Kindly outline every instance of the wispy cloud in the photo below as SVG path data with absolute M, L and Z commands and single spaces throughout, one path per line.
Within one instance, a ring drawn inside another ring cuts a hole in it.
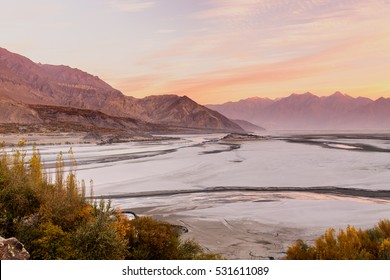
M 125 91 L 126 92 L 133 93 L 139 91 L 149 90 L 159 82 L 161 81 L 161 76 L 152 74 L 147 74 L 149 75 L 143 75 L 130 77 L 126 78 L 116 79 L 112 80 L 113 84 L 118 88 Z
M 166 34 L 173 33 L 177 31 L 173 29 L 161 29 L 157 31 L 157 33 Z
M 232 0 L 209 0 L 210 8 L 202 11 L 195 14 L 195 17 L 205 19 L 225 17 L 246 16 L 258 5 L 260 1 L 252 0 L 230 1 Z
M 153 1 L 148 1 L 128 0 L 112 0 L 108 1 L 109 5 L 118 10 L 124 12 L 137 12 L 151 8 L 155 6 L 157 4 Z
M 252 87 L 255 85 L 289 84 L 293 81 L 307 81 L 313 79 L 318 81 L 319 77 L 327 76 L 326 73 L 332 72 L 341 74 L 346 73 L 346 69 L 349 69 L 350 59 L 346 54 L 359 55 L 362 47 L 367 44 L 376 37 L 364 38 L 359 37 L 352 40 L 347 40 L 331 47 L 324 49 L 321 51 L 297 58 L 276 63 L 265 64 L 261 63 L 250 66 L 231 68 L 227 68 L 216 71 L 205 72 L 191 78 L 178 79 L 170 81 L 164 85 L 165 91 L 189 94 L 198 100 L 207 99 L 203 97 L 211 92 L 222 92 L 226 89 Z
M 277 61 L 297 57 L 304 53 L 315 51 L 333 44 L 348 37 L 353 37 L 361 33 L 372 34 L 383 28 L 378 19 L 373 17 L 374 11 L 378 11 L 379 0 L 342 0 L 338 1 L 328 0 L 244 0 L 240 1 L 230 0 L 206 0 L 210 4 L 208 8 L 200 12 L 196 12 L 195 16 L 204 19 L 214 19 L 213 24 L 208 24 L 213 28 L 207 28 L 204 32 L 175 38 L 169 44 L 161 45 L 158 50 L 153 50 L 138 60 L 139 64 L 148 63 L 152 65 L 163 60 L 168 60 L 172 58 L 190 58 L 199 62 L 204 61 L 207 56 L 213 58 L 215 64 L 228 61 L 240 64 L 269 61 Z M 364 2 L 378 3 L 368 5 Z M 377 26 L 375 30 L 370 31 L 373 26 Z M 225 18 L 233 18 L 232 22 Z M 232 29 L 229 24 L 235 25 Z M 365 16 L 365 20 L 360 19 Z
M 378 7 L 383 6 L 385 0 L 340 0 L 336 1 L 332 0 L 245 0 L 238 1 L 234 0 L 208 0 L 209 5 L 208 8 L 194 14 L 194 17 L 201 19 L 233 21 L 247 22 L 253 27 L 265 24 L 267 25 L 271 24 L 274 26 L 296 24 L 320 21 L 326 19 L 332 19 L 345 17 L 348 18 L 356 16 L 356 10 L 364 7 L 366 13 L 370 10 L 378 11 Z M 367 16 L 371 16 L 369 13 Z

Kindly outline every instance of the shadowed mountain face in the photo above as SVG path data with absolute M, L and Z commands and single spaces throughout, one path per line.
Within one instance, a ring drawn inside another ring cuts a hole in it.
M 203 106 L 201 106 L 186 96 L 181 97 L 174 95 L 167 95 L 163 96 L 152 96 L 146 97 L 137 101 L 137 104 L 144 109 L 142 115 L 145 119 L 154 120 L 154 121 L 159 120 L 160 123 L 169 124 L 173 124 L 177 126 L 212 129 L 239 131 L 241 129 L 238 125 L 219 113 L 211 110 Z
M 175 95 L 161 96 L 153 96 L 142 99 L 138 99 L 124 95 L 97 77 L 77 69 L 62 65 L 58 66 L 35 63 L 27 58 L 0 48 L 0 123 L 25 123 L 29 124 L 43 122 L 42 113 L 45 111 L 42 106 L 50 106 L 69 107 L 88 110 L 90 115 L 95 110 L 97 119 L 101 119 L 100 111 L 109 117 L 131 118 L 150 123 L 165 124 L 161 127 L 168 126 L 221 131 L 243 131 L 239 126 L 222 115 L 196 103 L 187 97 L 180 97 Z M 76 111 L 72 111 L 72 117 L 68 114 L 61 114 L 62 121 L 79 121 L 84 124 L 85 118 L 75 118 Z M 40 107 L 29 106 L 27 105 L 40 105 Z
M 319 97 L 310 93 L 300 94 L 293 94 L 287 97 L 275 100 L 258 98 L 252 98 L 235 102 L 230 102 L 219 105 L 207 105 L 208 108 L 218 111 L 228 117 L 243 119 L 262 126 L 268 129 L 326 129 L 330 130 L 335 129 L 390 129 L 390 99 L 381 98 L 375 101 L 368 98 L 360 97 L 356 98 L 337 92 L 332 95 L 325 97 Z

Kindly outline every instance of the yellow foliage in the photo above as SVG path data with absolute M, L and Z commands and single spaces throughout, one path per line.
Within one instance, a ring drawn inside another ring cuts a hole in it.
M 33 146 L 32 154 L 29 161 L 29 168 L 30 178 L 34 184 L 35 186 L 39 186 L 43 183 L 44 179 L 43 172 L 44 169 L 42 165 L 41 157 L 39 151 L 35 148 L 37 147 Z
M 62 188 L 64 184 L 64 161 L 62 152 L 60 152 L 57 157 L 56 162 L 56 166 L 55 173 L 56 175 L 55 180 L 55 184 L 58 188 Z
M 131 223 L 129 219 L 124 215 L 123 215 L 119 209 L 116 210 L 118 218 L 118 219 L 114 224 L 117 236 L 120 237 L 125 238 L 130 230 L 131 226 Z
M 38 231 L 39 237 L 31 242 L 34 248 L 32 257 L 36 259 L 54 260 L 67 259 L 71 259 L 73 256 L 73 252 L 70 233 L 67 233 L 62 230 L 60 226 L 55 225 L 50 222 L 39 225 Z
M 301 240 L 298 240 L 294 245 L 288 248 L 287 253 L 286 259 L 297 260 L 304 260 L 315 259 L 316 257 L 316 252 L 310 247 Z
M 113 210 L 110 203 L 103 200 L 98 203 L 93 197 L 93 183 L 91 179 L 91 199 L 87 200 L 85 196 L 86 192 L 84 180 L 80 183 L 76 177 L 76 170 L 77 164 L 71 148 L 68 153 L 71 166 L 66 174 L 64 159 L 62 152 L 57 156 L 54 185 L 46 174 L 39 151 L 33 146 L 31 156 L 26 165 L 26 152 L 23 148 L 26 141 L 21 141 L 18 148 L 8 155 L 4 149 L 0 159 L 0 232 L 6 237 L 15 236 L 22 242 L 30 253 L 33 259 L 122 259 L 126 257 L 132 259 L 220 259 L 219 255 L 205 254 L 200 246 L 194 242 L 181 242 L 177 233 L 170 224 L 156 221 L 150 218 L 142 218 L 130 220 L 118 210 Z
M 376 228 L 383 236 L 386 239 L 390 238 L 390 220 L 380 220 Z
M 352 226 L 348 226 L 345 230 L 340 229 L 336 237 L 334 229 L 329 229 L 319 238 L 315 241 L 313 246 L 308 246 L 301 241 L 288 248 L 286 259 L 317 259 L 340 260 L 353 260 L 376 259 L 390 259 L 390 239 L 384 238 L 390 228 L 390 220 L 383 220 L 385 221 L 380 221 L 376 227 L 365 231 L 356 228 Z
M 390 258 L 390 239 L 384 239 L 379 248 L 379 250 L 380 258 L 383 259 L 389 260 Z

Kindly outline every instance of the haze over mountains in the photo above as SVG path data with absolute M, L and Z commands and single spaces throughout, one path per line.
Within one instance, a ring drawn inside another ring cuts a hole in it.
M 218 105 L 201 106 L 186 96 L 168 95 L 157 95 L 139 99 L 125 95 L 97 77 L 77 69 L 61 65 L 57 66 L 35 63 L 27 58 L 0 48 L 0 124 L 13 124 L 42 125 L 53 128 L 86 130 L 97 127 L 109 130 L 119 130 L 135 132 L 244 132 L 243 128 L 248 131 L 258 131 L 263 129 L 320 129 L 353 129 L 357 130 L 376 129 L 390 129 L 390 98 L 381 98 L 374 100 L 363 97 L 355 98 L 339 92 L 326 97 L 319 97 L 311 93 L 295 94 L 275 100 L 256 97 Z
M 61 65 L 57 66 L 35 63 L 27 58 L 0 48 L 0 123 L 37 124 L 60 124 L 65 128 L 69 126 L 79 125 L 85 128 L 98 126 L 109 129 L 114 129 L 167 132 L 189 129 L 206 131 L 243 132 L 242 128 L 238 125 L 219 113 L 202 106 L 185 96 L 169 95 L 152 96 L 141 99 L 126 96 L 97 77 L 76 69 Z
M 243 119 L 268 129 L 294 130 L 305 129 L 333 130 L 350 129 L 358 130 L 377 129 L 390 129 L 390 98 L 380 98 L 374 101 L 368 98 L 362 97 L 355 98 L 339 92 L 337 92 L 329 96 L 320 97 L 308 92 L 304 94 L 292 94 L 287 97 L 273 100 L 268 98 L 260 98 L 258 97 L 250 98 L 236 102 L 229 102 L 218 105 L 205 105 L 209 108 L 217 111 L 232 119 Z

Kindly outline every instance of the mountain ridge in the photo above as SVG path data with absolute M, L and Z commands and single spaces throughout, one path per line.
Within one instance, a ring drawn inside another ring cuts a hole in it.
M 0 123 L 35 123 L 44 121 L 36 111 L 38 107 L 32 107 L 28 105 L 67 107 L 104 113 L 109 116 L 114 117 L 138 119 L 143 122 L 160 124 L 164 127 L 172 126 L 174 130 L 182 128 L 213 130 L 223 132 L 244 132 L 241 127 L 221 114 L 198 104 L 189 98 L 175 95 L 163 95 L 140 99 L 125 95 L 99 78 L 81 70 L 67 66 L 36 63 L 26 57 L 10 52 L 4 48 L 0 48 L 0 106 L 3 110 L 0 114 Z M 17 108 L 17 112 L 11 115 L 12 107 Z M 74 115 L 68 121 L 75 120 Z M 97 119 L 101 116 L 96 114 Z
M 211 109 L 215 110 L 232 119 L 242 119 L 263 127 L 267 129 L 334 129 L 338 130 L 343 129 L 390 129 L 390 98 L 379 98 L 375 100 L 365 97 L 353 97 L 338 91 L 328 96 L 318 96 L 308 92 L 301 94 L 294 93 L 282 98 L 275 99 L 263 98 L 253 98 L 243 99 L 236 102 L 228 102 L 221 104 L 210 104 L 205 106 Z

